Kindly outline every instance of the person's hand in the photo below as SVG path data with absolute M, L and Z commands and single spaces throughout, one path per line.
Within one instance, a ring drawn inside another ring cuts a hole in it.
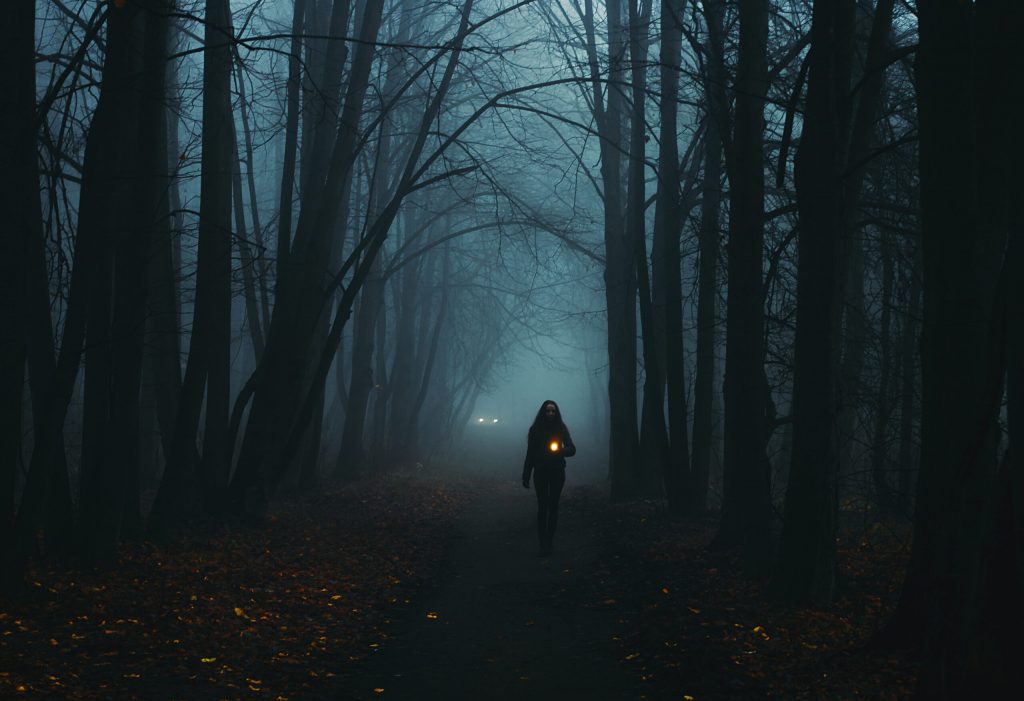
M 530 478 L 528 477 L 523 477 L 522 482 L 524 488 L 529 489 L 530 485 Z

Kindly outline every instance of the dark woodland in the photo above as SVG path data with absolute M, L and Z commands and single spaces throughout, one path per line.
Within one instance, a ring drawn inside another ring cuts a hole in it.
M 1024 2 L 997 0 L 10 0 L 0 37 L 0 698 L 74 699 L 1007 699 L 1024 685 L 1024 372 L 1024 133 L 1013 115 L 1024 100 Z

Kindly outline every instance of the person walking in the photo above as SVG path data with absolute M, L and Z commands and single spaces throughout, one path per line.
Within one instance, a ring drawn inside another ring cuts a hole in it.
M 568 429 L 562 419 L 558 405 L 553 400 L 545 400 L 528 432 L 528 446 L 523 468 L 522 481 L 523 487 L 529 489 L 532 472 L 538 503 L 537 522 L 540 556 L 551 555 L 553 538 L 558 518 L 558 504 L 565 481 L 565 458 L 575 456 L 576 450 Z

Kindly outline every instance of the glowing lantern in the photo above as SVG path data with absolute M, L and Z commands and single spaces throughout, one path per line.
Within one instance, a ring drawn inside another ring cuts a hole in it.
M 560 447 L 558 441 L 552 440 L 549 445 L 549 450 L 554 453 L 558 452 Z

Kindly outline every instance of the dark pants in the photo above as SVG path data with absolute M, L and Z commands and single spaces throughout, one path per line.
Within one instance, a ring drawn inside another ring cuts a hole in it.
M 550 548 L 557 523 L 559 498 L 565 482 L 565 467 L 538 467 L 534 473 L 534 484 L 538 501 L 538 511 L 537 516 L 538 536 L 541 548 Z

